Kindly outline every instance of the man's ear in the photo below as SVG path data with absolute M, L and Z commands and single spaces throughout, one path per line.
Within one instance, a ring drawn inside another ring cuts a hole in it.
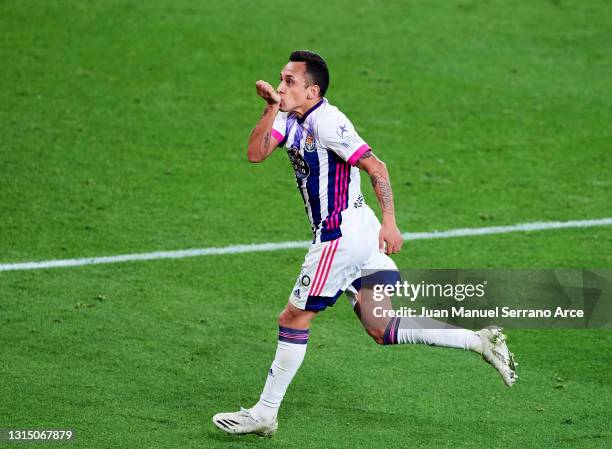
M 320 87 L 317 85 L 316 84 L 309 86 L 308 89 L 307 99 L 311 99 L 316 98 L 319 96 L 320 92 Z

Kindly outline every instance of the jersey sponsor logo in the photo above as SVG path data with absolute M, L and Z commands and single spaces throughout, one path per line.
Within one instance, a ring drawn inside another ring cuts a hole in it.
M 298 148 L 292 147 L 293 148 L 287 149 L 287 153 L 296 175 L 297 179 L 302 179 L 307 178 L 310 172 L 310 168 L 308 164 L 300 154 Z
M 343 139 L 345 134 L 348 133 L 349 133 L 349 131 L 346 124 L 342 125 L 339 125 L 337 129 L 337 133 L 340 138 Z
M 310 152 L 312 152 L 316 150 L 316 142 L 313 135 L 309 133 L 307 133 L 305 141 L 305 151 Z

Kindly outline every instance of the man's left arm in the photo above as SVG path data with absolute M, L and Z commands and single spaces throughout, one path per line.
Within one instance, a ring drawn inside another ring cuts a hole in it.
M 403 245 L 403 238 L 396 224 L 393 194 L 386 165 L 370 151 L 366 151 L 358 160 L 355 165 L 359 168 L 367 172 L 370 177 L 372 185 L 382 210 L 382 226 L 379 235 L 379 248 L 381 252 L 384 251 L 388 254 L 398 253 Z

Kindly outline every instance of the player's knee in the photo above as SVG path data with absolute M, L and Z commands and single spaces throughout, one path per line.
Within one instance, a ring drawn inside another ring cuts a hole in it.
M 278 318 L 278 322 L 279 326 L 288 327 L 290 327 L 289 326 L 291 322 L 291 316 L 290 312 L 286 309 L 285 309 L 279 314 Z
M 279 326 L 292 328 L 294 327 L 298 318 L 296 314 L 289 308 L 286 308 L 279 314 L 278 321 Z
M 385 331 L 384 329 L 376 328 L 370 328 L 372 329 L 367 329 L 367 332 L 373 339 L 377 344 L 382 345 L 384 344 L 384 335 Z

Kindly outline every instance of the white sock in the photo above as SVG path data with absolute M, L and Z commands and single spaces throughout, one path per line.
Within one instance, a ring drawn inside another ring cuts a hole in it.
M 279 339 L 275 358 L 268 372 L 268 376 L 262 393 L 258 402 L 250 411 L 251 415 L 256 419 L 260 421 L 274 421 L 277 416 L 279 408 L 289 385 L 300 366 L 305 356 L 309 331 L 305 330 L 292 329 L 279 326 Z
M 427 319 L 422 319 L 414 320 L 403 318 L 394 318 L 390 322 L 385 333 L 385 344 L 423 344 L 469 350 L 480 353 L 482 352 L 482 343 L 480 338 L 476 332 L 467 329 L 457 328 L 435 320 Z

